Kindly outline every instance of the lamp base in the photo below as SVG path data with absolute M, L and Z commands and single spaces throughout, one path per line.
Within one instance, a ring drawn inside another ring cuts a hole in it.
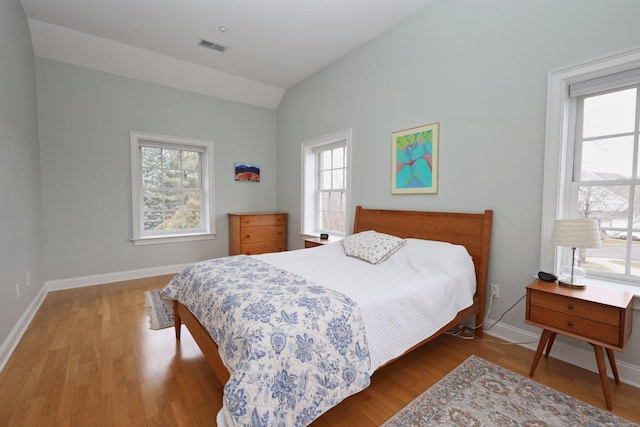
M 577 283 L 571 283 L 568 281 L 559 280 L 558 283 L 561 286 L 568 287 L 566 288 L 581 289 L 585 289 L 586 287 L 586 285 L 585 284 Z

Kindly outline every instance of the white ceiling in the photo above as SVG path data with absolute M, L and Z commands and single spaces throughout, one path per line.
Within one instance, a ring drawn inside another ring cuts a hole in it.
M 275 109 L 285 90 L 395 25 L 433 0 L 20 0 L 27 16 L 36 55 L 127 76 Z M 201 38 L 228 47 L 223 53 L 197 46 Z M 219 26 L 226 26 L 229 31 L 221 32 Z

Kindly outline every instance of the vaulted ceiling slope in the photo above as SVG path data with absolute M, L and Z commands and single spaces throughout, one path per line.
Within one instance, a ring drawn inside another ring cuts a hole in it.
M 235 101 L 275 109 L 286 89 L 299 82 L 395 25 L 434 0 L 100 0 L 20 0 L 28 19 L 35 55 L 42 57 Z M 227 48 L 223 52 L 200 47 L 201 39 Z

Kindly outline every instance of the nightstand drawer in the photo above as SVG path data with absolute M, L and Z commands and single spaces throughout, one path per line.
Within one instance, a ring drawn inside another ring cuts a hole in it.
M 604 305 L 569 297 L 542 292 L 532 291 L 530 303 L 533 306 L 538 306 L 562 313 L 568 314 L 618 327 L 621 321 L 619 309 L 615 307 Z
M 585 318 L 563 313 L 542 307 L 532 305 L 530 308 L 530 316 L 529 321 L 570 333 L 579 335 L 586 338 L 587 340 L 591 339 L 615 346 L 621 346 L 620 339 L 620 332 L 619 327 Z

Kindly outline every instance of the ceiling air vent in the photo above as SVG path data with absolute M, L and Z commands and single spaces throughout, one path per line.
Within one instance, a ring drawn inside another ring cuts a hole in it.
M 198 45 L 203 47 L 221 52 L 224 52 L 226 49 L 226 47 L 222 45 L 206 40 L 202 39 L 201 38 L 198 44 Z

